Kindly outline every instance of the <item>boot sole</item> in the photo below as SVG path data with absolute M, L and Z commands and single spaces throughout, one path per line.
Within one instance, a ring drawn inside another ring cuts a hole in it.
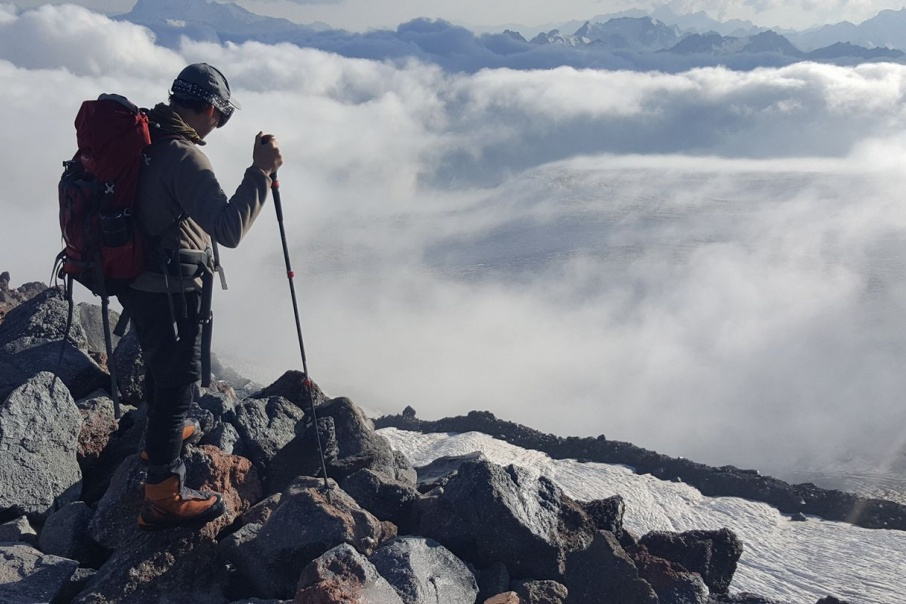
M 190 518 L 176 517 L 169 517 L 172 519 L 162 519 L 150 522 L 140 517 L 138 524 L 140 530 L 150 532 L 171 528 L 185 527 L 190 528 L 199 528 L 222 515 L 226 512 L 226 506 L 223 501 L 222 497 L 218 497 L 218 501 L 203 513 Z

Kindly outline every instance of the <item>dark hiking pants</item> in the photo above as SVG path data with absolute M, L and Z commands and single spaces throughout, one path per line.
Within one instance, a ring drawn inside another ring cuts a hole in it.
M 152 468 L 179 467 L 183 441 L 182 437 L 183 423 L 193 399 L 196 385 L 201 376 L 201 331 L 199 321 L 201 292 L 176 293 L 172 295 L 173 310 L 171 312 L 171 296 L 166 293 L 153 293 L 130 289 L 118 298 L 129 314 L 141 346 L 146 370 L 145 389 L 149 408 L 145 447 L 148 455 L 149 482 L 155 481 L 150 472 Z

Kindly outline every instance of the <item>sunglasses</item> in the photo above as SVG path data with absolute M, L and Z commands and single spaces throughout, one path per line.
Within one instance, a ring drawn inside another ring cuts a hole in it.
M 234 112 L 234 107 L 230 106 L 227 106 L 223 108 L 218 108 L 220 115 L 217 126 L 217 128 L 221 128 L 229 121 L 231 117 Z

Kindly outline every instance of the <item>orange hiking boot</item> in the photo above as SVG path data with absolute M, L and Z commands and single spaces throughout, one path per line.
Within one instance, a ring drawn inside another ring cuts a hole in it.
M 150 531 L 180 526 L 199 527 L 222 515 L 227 510 L 220 493 L 202 492 L 185 487 L 183 483 L 184 468 L 180 468 L 181 472 L 172 474 L 160 483 L 146 483 L 144 487 L 145 496 L 138 519 L 139 529 Z
M 188 417 L 184 419 L 182 436 L 184 444 L 197 444 L 201 439 L 202 433 L 200 424 L 196 418 Z M 148 451 L 143 449 L 140 454 L 141 461 L 148 462 Z

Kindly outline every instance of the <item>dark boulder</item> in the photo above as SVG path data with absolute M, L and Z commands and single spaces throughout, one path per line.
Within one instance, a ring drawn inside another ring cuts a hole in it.
M 2 322 L 7 314 L 14 308 L 38 295 L 42 292 L 47 289 L 47 285 L 40 282 L 32 282 L 26 283 L 15 289 L 11 289 L 9 285 L 11 277 L 9 272 L 5 271 L 0 274 L 0 322 Z
M 599 530 L 590 546 L 584 549 L 572 551 L 567 554 L 565 583 L 568 588 L 570 604 L 599 604 L 603 602 L 623 602 L 637 604 L 658 604 L 659 600 L 653 588 L 639 576 L 638 570 L 631 558 L 622 548 L 613 534 Z
M 221 556 L 215 534 L 224 527 L 216 521 L 207 524 L 202 529 L 176 528 L 150 533 L 141 532 L 134 527 L 135 517 L 132 517 L 133 531 L 123 535 L 112 555 L 88 582 L 73 604 L 106 604 L 110 602 L 125 604 L 155 604 L 175 601 L 202 604 L 224 604 L 228 601 L 223 592 L 223 586 L 227 584 L 228 568 Z
M 305 413 L 300 408 L 284 398 L 276 396 L 265 399 L 246 399 L 236 406 L 234 425 L 241 438 L 243 449 L 263 476 L 267 476 L 271 469 L 272 461 L 283 448 L 295 438 Z
M 246 587 L 243 591 L 270 598 L 292 598 L 301 572 L 308 563 L 339 544 L 348 543 L 365 556 L 370 555 L 381 542 L 396 535 L 386 533 L 387 527 L 361 507 L 332 481 L 329 493 L 324 492 L 322 480 L 309 477 L 300 477 L 287 487 L 265 521 L 245 524 L 239 530 L 225 538 L 221 544 L 225 556 L 233 563 Z
M 244 445 L 241 437 L 238 432 L 232 424 L 217 422 L 210 430 L 206 430 L 202 436 L 199 444 L 206 445 L 211 445 L 221 449 L 224 453 L 246 457 L 251 457 Z
M 97 570 L 92 568 L 84 567 L 79 566 L 59 592 L 56 600 L 52 601 L 52 604 L 72 602 L 85 588 L 90 580 L 97 574 Z
M 644 546 L 637 546 L 627 550 L 638 570 L 639 576 L 647 582 L 654 590 L 661 602 L 669 602 L 675 604 L 708 604 L 710 592 L 699 574 L 690 571 L 676 563 L 650 555 Z
M 109 487 L 97 503 L 95 512 L 89 523 L 88 530 L 91 538 L 106 549 L 113 551 L 129 543 L 137 531 L 137 520 L 143 499 L 143 486 L 146 467 L 136 454 L 119 464 L 109 483 Z
M 628 544 L 624 539 L 623 519 L 625 512 L 625 504 L 623 499 L 619 494 L 605 499 L 584 502 L 580 502 L 580 505 L 592 521 L 596 529 L 607 531 L 615 535 L 625 548 Z
M 514 578 L 563 579 L 565 557 L 570 551 L 587 549 L 596 533 L 590 520 L 577 504 L 563 495 L 561 490 L 545 477 L 535 477 L 525 470 L 515 466 L 502 467 L 485 461 L 470 461 L 461 465 L 439 495 L 421 500 L 416 506 L 418 533 L 437 540 L 463 559 L 480 568 L 499 562 L 504 563 Z
M 316 383 L 305 379 L 305 374 L 296 370 L 291 370 L 286 372 L 272 384 L 251 395 L 249 398 L 268 398 L 278 396 L 287 399 L 301 409 L 309 411 L 312 399 L 316 407 L 329 399 Z
M 716 531 L 690 531 L 682 533 L 660 532 L 652 532 L 645 535 L 640 539 L 640 545 L 645 546 L 652 555 L 675 562 L 688 570 L 699 574 L 713 594 L 727 593 L 744 546 L 730 529 L 721 529 Z
M 511 581 L 511 577 L 506 565 L 501 562 L 496 562 L 476 572 L 476 576 L 479 589 L 479 593 L 478 602 L 483 602 L 493 596 L 507 591 L 510 587 Z
M 306 417 L 303 430 L 272 460 L 268 486 L 269 493 L 277 492 L 299 475 L 316 476 L 322 474 L 318 441 L 324 454 L 328 476 L 340 482 L 356 471 L 367 468 L 399 480 L 411 479 L 411 466 L 408 461 L 394 452 L 385 438 L 375 432 L 373 424 L 359 407 L 347 398 L 341 397 L 326 401 L 317 408 L 318 426 L 317 435 L 310 417 Z
M 197 405 L 201 408 L 211 413 L 215 419 L 229 421 L 233 417 L 232 414 L 240 400 L 235 390 L 228 384 L 221 381 L 213 380 L 211 384 L 208 388 L 202 388 L 200 395 L 197 399 Z
M 364 508 L 381 520 L 392 522 L 400 528 L 400 532 L 405 533 L 412 532 L 411 519 L 413 506 L 421 497 L 420 493 L 410 484 L 404 483 L 370 469 L 362 469 L 347 477 L 342 483 L 342 489 L 360 504 Z
M 140 405 L 146 398 L 144 383 L 145 371 L 141 350 L 137 335 L 134 329 L 129 329 L 125 335 L 120 339 L 113 353 L 112 364 L 116 371 L 117 382 L 122 401 L 135 406 Z
M 457 456 L 445 456 L 437 458 L 427 465 L 415 468 L 419 492 L 426 493 L 437 487 L 442 486 L 456 473 L 461 465 L 467 462 L 480 461 L 487 461 L 487 458 L 480 450 Z
M 85 351 L 75 348 L 70 342 L 37 340 L 29 338 L 23 338 L 9 343 L 0 350 L 0 366 L 4 367 L 0 373 L 0 398 L 5 398 L 17 387 L 38 373 L 47 372 L 57 375 L 60 381 L 70 392 L 75 399 L 80 399 L 100 389 L 110 389 L 110 378 Z
M 65 558 L 76 560 L 83 566 L 93 567 L 97 568 L 106 557 L 106 551 L 89 536 L 88 526 L 95 512 L 82 501 L 77 501 L 51 513 L 41 531 L 38 542 L 39 549 L 46 554 L 56 555 Z
M 0 348 L 12 342 L 25 338 L 30 338 L 35 341 L 62 341 L 66 332 L 68 304 L 59 288 L 48 288 L 31 299 L 10 310 L 0 325 Z M 69 339 L 78 349 L 89 351 L 89 335 L 80 320 L 80 313 L 74 312 L 72 325 L 69 332 Z M 103 339 L 100 348 L 94 347 L 94 352 L 103 352 Z
M 101 310 L 97 305 L 83 304 L 75 305 L 66 343 L 68 305 L 59 288 L 49 288 L 9 311 L 0 327 L 0 363 L 6 367 L 0 374 L 0 398 L 5 397 L 14 388 L 36 373 L 43 371 L 53 372 L 60 376 L 76 400 L 101 387 L 110 387 L 106 371 L 102 370 L 96 361 L 106 362 L 106 349 L 100 324 Z M 110 313 L 114 321 L 119 317 L 115 313 Z

